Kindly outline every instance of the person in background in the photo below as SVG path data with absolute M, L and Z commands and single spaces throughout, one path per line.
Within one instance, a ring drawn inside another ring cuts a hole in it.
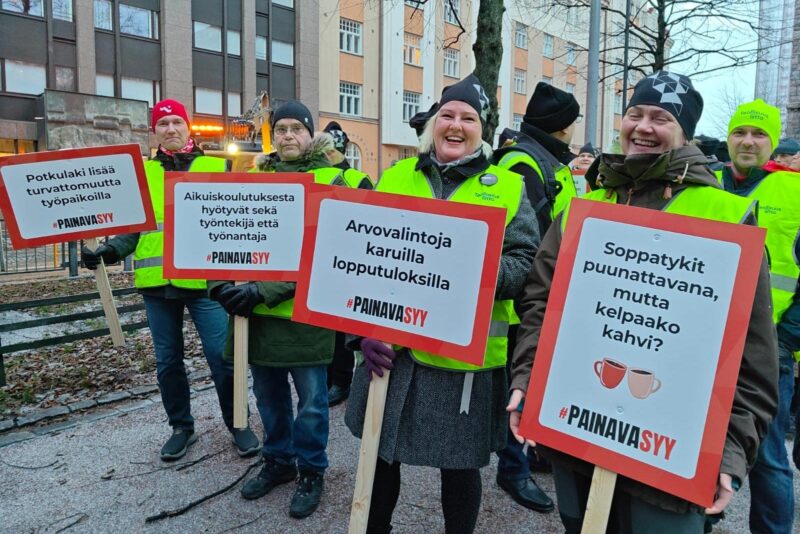
M 587 143 L 580 148 L 580 149 L 577 157 L 570 162 L 570 170 L 586 171 L 591 165 L 596 157 L 598 152 L 591 143 Z
M 772 158 L 777 164 L 781 165 L 784 170 L 800 170 L 800 166 L 797 165 L 800 160 L 800 143 L 794 139 L 790 138 L 785 138 L 779 142 L 773 153 Z
M 718 159 L 717 154 L 721 146 L 721 142 L 715 138 L 703 135 L 699 135 L 695 137 L 694 142 L 707 158 L 707 163 L 710 169 L 715 172 L 720 171 L 725 165 Z

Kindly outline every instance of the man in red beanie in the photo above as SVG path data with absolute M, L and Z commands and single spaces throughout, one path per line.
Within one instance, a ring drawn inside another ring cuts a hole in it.
M 224 420 L 240 456 L 253 456 L 261 448 L 258 439 L 250 429 L 233 429 L 233 365 L 224 360 L 222 354 L 227 334 L 227 313 L 218 303 L 209 298 L 205 280 L 164 279 L 163 272 L 164 171 L 224 172 L 230 170 L 230 162 L 221 158 L 205 156 L 190 136 L 188 115 L 183 104 L 168 98 L 157 103 L 152 110 L 152 128 L 159 146 L 155 156 L 145 164 L 148 185 L 158 227 L 153 231 L 116 236 L 93 251 L 83 246 L 82 258 L 87 268 L 95 269 L 101 260 L 111 264 L 134 252 L 135 285 L 143 297 L 155 351 L 158 382 L 164 407 L 173 433 L 161 450 L 161 460 L 169 461 L 181 458 L 196 440 L 190 406 L 190 388 L 184 364 L 183 318 L 184 308 L 188 309 L 200 338 L 216 389 Z

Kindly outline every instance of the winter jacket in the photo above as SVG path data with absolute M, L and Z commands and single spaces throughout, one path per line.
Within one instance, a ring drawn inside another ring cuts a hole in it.
M 766 260 L 762 260 L 760 271 L 744 348 L 720 469 L 741 483 L 757 458 L 759 445 L 777 408 L 778 390 L 778 365 L 776 336 L 772 318 L 769 275 Z M 615 191 L 618 203 L 659 210 L 664 209 L 670 190 L 673 195 L 688 187 L 720 187 L 714 175 L 707 166 L 706 158 L 697 147 L 687 146 L 659 155 L 631 156 L 604 154 L 590 167 L 587 178 Z M 543 239 L 519 303 L 522 318 L 512 365 L 512 389 L 527 390 L 536 349 L 562 238 L 561 213 Z M 620 475 L 617 485 L 623 491 L 661 508 L 681 513 L 697 507 L 689 502 Z M 591 477 L 593 465 L 545 447 L 540 447 L 553 459 Z M 745 224 L 756 225 L 755 217 L 750 217 Z M 675 178 L 685 173 L 682 183 Z

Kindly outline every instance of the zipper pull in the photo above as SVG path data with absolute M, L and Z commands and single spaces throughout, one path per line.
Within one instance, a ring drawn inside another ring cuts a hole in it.
M 634 190 L 633 186 L 631 186 L 628 191 L 628 199 L 627 197 L 626 205 L 630 205 L 631 198 L 634 192 Z

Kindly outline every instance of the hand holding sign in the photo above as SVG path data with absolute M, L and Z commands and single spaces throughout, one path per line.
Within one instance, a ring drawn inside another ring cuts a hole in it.
M 371 382 L 373 373 L 379 377 L 384 377 L 384 370 L 392 370 L 394 367 L 392 362 L 397 355 L 391 346 L 375 339 L 369 338 L 363 338 L 360 345 L 365 360 L 365 364 L 369 372 L 368 377 Z

